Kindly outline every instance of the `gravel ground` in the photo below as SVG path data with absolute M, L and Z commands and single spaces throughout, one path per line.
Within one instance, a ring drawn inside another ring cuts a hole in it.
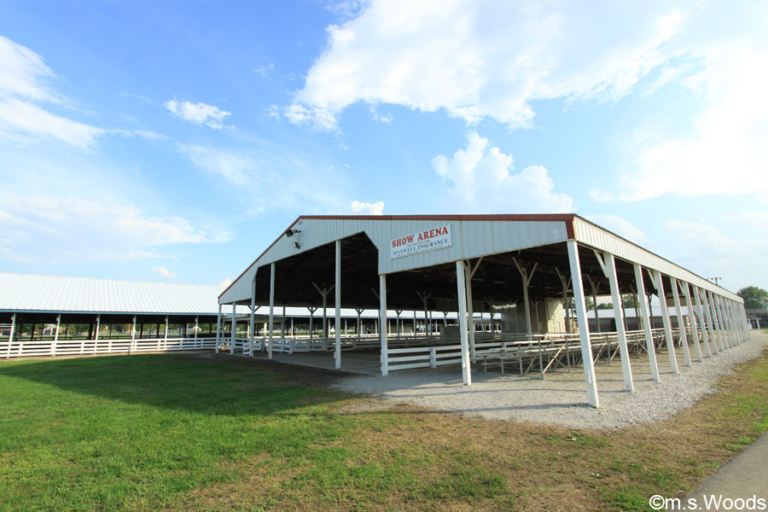
M 524 377 L 474 371 L 472 387 L 463 387 L 460 368 L 454 368 L 396 373 L 386 377 L 363 376 L 346 378 L 335 384 L 336 388 L 349 392 L 366 394 L 400 403 L 407 403 L 430 409 L 498 420 L 512 420 L 551 424 L 580 429 L 614 429 L 666 419 L 691 406 L 701 397 L 711 393 L 716 382 L 731 371 L 736 364 L 757 357 L 768 344 L 768 335 L 753 331 L 751 340 L 699 362 L 694 361 L 692 368 L 685 367 L 682 350 L 678 348 L 679 376 L 671 373 L 667 351 L 657 355 L 661 382 L 651 381 L 648 360 L 645 355 L 632 356 L 632 364 L 635 386 L 635 393 L 625 392 L 619 356 L 611 363 L 600 362 L 595 366 L 601 406 L 598 410 L 586 405 L 586 386 L 582 367 L 547 374 L 543 381 L 538 376 Z

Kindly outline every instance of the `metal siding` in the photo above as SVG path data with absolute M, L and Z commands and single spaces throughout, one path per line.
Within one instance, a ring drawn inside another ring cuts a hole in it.
M 645 249 L 582 219 L 576 217 L 574 221 L 575 225 L 576 238 L 578 242 L 611 253 L 620 258 L 660 272 L 664 274 L 717 294 L 725 296 L 740 303 L 744 303 L 741 297 L 661 257 L 656 255 Z
M 567 240 L 567 230 L 565 221 L 531 221 L 429 220 L 372 220 L 359 219 L 299 219 L 294 228 L 300 230 L 299 238 L 303 252 L 364 231 L 379 250 L 379 272 L 387 274 L 418 268 L 423 268 L 464 259 L 528 248 L 560 242 Z M 390 255 L 390 245 L 393 238 L 430 229 L 445 224 L 451 224 L 452 247 L 392 259 Z M 288 238 L 283 234 L 270 249 L 219 298 L 221 304 L 250 300 L 251 284 L 257 269 L 298 253 L 290 244 L 297 238 Z

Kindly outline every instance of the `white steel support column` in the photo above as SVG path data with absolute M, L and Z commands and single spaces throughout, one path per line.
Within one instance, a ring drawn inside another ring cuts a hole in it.
M 708 291 L 701 289 L 701 293 L 703 302 L 706 321 L 711 336 L 711 340 L 714 354 L 718 354 L 720 350 L 712 316 L 712 312 L 709 305 Z
M 314 338 L 313 334 L 314 326 L 313 327 L 314 319 L 314 312 L 315 312 L 317 308 L 315 307 L 309 307 L 307 308 L 310 313 L 309 326 L 309 338 L 310 350 L 313 350 L 313 338 Z
M 670 276 L 671 288 L 672 286 L 674 303 L 676 310 L 676 315 L 681 338 L 681 342 L 683 349 L 685 361 L 685 364 L 688 368 L 692 366 L 691 356 L 688 344 L 688 339 L 683 317 L 681 304 L 679 296 L 677 280 Z
M 230 354 L 234 354 L 236 337 L 236 329 L 237 325 L 236 312 L 236 302 L 232 302 L 232 312 L 231 329 L 230 350 Z
M 683 290 L 686 301 L 686 305 L 688 312 L 688 316 L 691 327 L 691 332 L 693 339 L 693 343 L 696 350 L 696 354 L 699 362 L 703 362 L 703 359 L 701 347 L 699 340 L 698 328 L 695 309 L 691 297 L 689 285 L 686 281 L 678 281 Z
M 729 300 L 729 304 L 734 325 L 739 341 L 739 343 L 743 343 L 745 340 L 743 334 L 741 323 L 739 322 L 739 318 L 737 313 L 736 302 L 732 300 Z
M 163 351 L 167 350 L 168 331 L 169 327 L 169 318 L 166 314 L 165 319 L 164 335 L 163 344 Z
M 386 274 L 380 274 L 380 289 L 379 293 L 380 307 L 380 320 L 383 324 L 387 322 L 387 295 Z M 381 351 L 380 357 L 381 361 L 381 372 L 383 376 L 388 375 L 388 337 L 383 331 L 380 335 Z M 359 312 L 358 314 L 358 320 L 360 319 Z
M 716 330 L 717 334 L 717 339 L 719 343 L 718 347 L 722 352 L 727 348 L 725 340 L 724 331 L 720 322 L 720 321 L 715 300 L 715 295 L 711 292 L 707 292 L 707 296 L 710 307 L 713 324 L 713 326 Z
M 674 344 L 674 340 L 672 336 L 671 325 L 667 307 L 665 291 L 664 291 L 662 275 L 659 271 L 655 270 L 653 272 L 653 282 L 658 294 L 666 340 L 672 374 L 679 374 L 679 370 L 676 358 L 676 354 Z
M 721 302 L 728 334 L 731 341 L 731 346 L 735 346 L 738 342 L 738 338 L 731 317 L 729 308 L 727 302 L 729 301 L 725 297 L 721 297 Z
M 572 286 L 579 330 L 579 335 L 583 362 L 587 386 L 587 396 L 589 405 L 596 408 L 599 407 L 599 399 L 594 367 L 594 362 L 589 330 L 579 255 L 577 242 L 574 240 L 567 240 L 567 245 L 571 275 Z
M 731 346 L 735 346 L 738 342 L 738 336 L 734 328 L 733 322 L 731 316 L 728 301 L 725 297 L 721 297 L 720 300 L 721 304 L 721 308 L 723 312 L 724 320 Z
M 255 277 L 254 280 L 251 295 L 250 311 L 249 322 L 249 346 L 248 355 L 253 358 L 253 350 L 255 334 L 255 306 L 256 284 Z
M 222 310 L 222 306 L 223 305 L 219 304 L 217 317 L 216 340 L 215 353 L 218 354 L 220 349 L 221 327 Z
M 731 319 L 731 314 L 728 308 L 728 300 L 724 297 L 718 296 L 718 300 L 720 303 L 720 309 L 723 313 L 723 324 L 725 327 L 725 331 L 728 337 L 728 342 L 732 348 L 737 342 L 736 332 L 733 327 L 733 322 Z
M 706 356 L 710 358 L 712 357 L 712 351 L 710 345 L 708 329 L 707 322 L 704 309 L 701 298 L 700 290 L 697 286 L 693 288 L 696 300 L 699 313 L 699 317 L 701 321 L 700 325 L 701 329 L 702 336 L 702 340 L 704 344 Z
M 94 342 L 93 353 L 97 353 L 99 335 L 100 325 L 100 316 L 102 315 L 98 314 L 96 320 L 96 329 L 94 338 Z
M 639 303 L 642 319 L 643 328 L 645 336 L 647 352 L 649 357 L 649 364 L 651 372 L 652 380 L 656 381 L 660 381 L 660 377 L 656 358 L 655 347 L 652 334 L 648 303 L 646 296 L 643 278 L 643 268 L 637 263 L 633 263 L 637 290 L 637 303 Z
M 463 261 L 459 260 L 456 263 L 458 302 L 458 315 L 461 347 L 462 367 L 463 384 L 468 386 L 471 385 L 471 371 L 468 347 L 467 324 L 467 315 L 465 269 Z
M 533 338 L 530 307 L 529 293 L 528 288 L 537 268 L 538 263 L 535 263 L 529 274 L 528 269 L 520 265 L 517 258 L 512 258 L 521 276 L 523 283 L 523 290 L 527 337 L 530 342 Z
M 743 341 L 747 341 L 749 339 L 746 324 L 746 317 L 742 313 L 741 304 L 734 301 L 734 304 L 736 317 L 739 322 L 740 328 L 742 333 L 742 337 Z
M 471 362 L 475 360 L 475 335 L 474 312 L 474 306 L 472 290 L 472 277 L 473 273 L 468 262 L 465 265 L 465 276 L 466 284 L 467 304 L 468 316 L 469 320 L 468 325 L 468 338 Z
M 268 338 L 269 336 L 268 343 L 269 343 L 268 350 L 268 359 L 272 361 L 273 355 L 273 349 L 274 311 L 275 278 L 276 272 L 276 266 L 273 261 L 270 268 L 270 285 L 269 306 L 270 308 L 269 313 L 268 330 L 269 328 Z
M 341 368 L 341 270 L 341 240 L 336 240 L 335 245 L 335 345 L 334 349 L 335 366 L 336 370 Z
M 6 349 L 6 358 L 10 358 L 11 348 L 13 341 L 15 330 L 17 314 L 13 312 L 12 316 L 12 320 L 10 332 L 8 342 Z
M 129 356 L 131 352 L 135 351 L 135 338 L 136 328 L 137 316 L 135 315 L 134 314 L 133 319 L 131 333 L 131 341 L 129 351 Z
M 719 328 L 722 334 L 721 341 L 723 341 L 725 345 L 725 349 L 729 349 L 731 344 L 730 345 L 729 335 L 725 321 L 720 301 L 720 296 L 716 294 L 712 294 L 712 302 Z
M 53 342 L 51 346 L 51 355 L 56 355 L 59 334 L 60 328 L 61 314 L 57 315 L 56 329 Z
M 742 327 L 742 325 L 739 318 L 737 304 L 735 300 L 729 300 L 730 307 L 735 329 L 740 343 L 746 341 Z
M 595 252 L 599 262 L 603 263 L 603 269 L 608 279 L 612 298 L 614 315 L 616 326 L 622 367 L 626 390 L 630 392 L 634 392 L 634 387 L 631 366 L 627 344 L 623 310 L 621 306 L 622 299 L 619 288 L 618 278 L 615 265 L 615 259 L 613 254 L 609 253 L 604 253 L 604 263 L 596 250 Z M 595 300 L 595 312 L 597 315 L 596 302 Z
M 322 331 L 322 349 L 324 352 L 327 351 L 328 324 L 327 319 L 327 295 L 328 291 L 324 288 L 322 295 L 323 301 L 322 310 L 323 308 Z
M 199 322 L 199 318 L 197 315 L 195 318 L 195 322 L 194 335 L 193 333 L 194 339 L 194 344 L 195 348 L 200 348 L 198 345 L 198 340 Z

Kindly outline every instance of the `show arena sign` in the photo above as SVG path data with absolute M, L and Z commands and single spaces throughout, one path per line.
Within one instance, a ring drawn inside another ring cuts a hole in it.
M 446 248 L 452 245 L 450 225 L 442 225 L 435 228 L 393 239 L 391 243 L 391 258 L 393 259 L 429 251 Z

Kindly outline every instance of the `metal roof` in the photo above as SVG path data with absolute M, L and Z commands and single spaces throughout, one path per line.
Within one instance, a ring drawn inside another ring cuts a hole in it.
M 114 280 L 0 272 L 0 311 L 15 312 L 106 313 L 204 315 L 216 315 L 218 311 L 218 296 L 223 287 L 214 286 Z M 248 311 L 244 306 L 242 313 Z
M 333 241 L 341 240 L 345 268 L 341 274 L 352 272 L 358 278 L 371 278 L 356 290 L 343 287 L 344 306 L 373 306 L 373 297 L 361 297 L 367 290 L 378 287 L 378 274 L 394 275 L 393 280 L 401 278 L 404 271 L 433 268 L 455 261 L 485 257 L 485 265 L 491 261 L 487 256 L 527 251 L 531 261 L 545 262 L 548 248 L 560 245 L 560 255 L 550 255 L 548 264 L 570 274 L 564 241 L 576 240 L 582 248 L 582 272 L 596 271 L 596 277 L 603 277 L 592 248 L 617 255 L 617 269 L 623 281 L 635 283 L 631 263 L 637 262 L 647 269 L 658 270 L 666 281 L 665 290 L 669 290 L 669 278 L 675 278 L 738 302 L 743 302 L 737 295 L 575 214 L 541 214 L 537 215 L 429 215 L 407 216 L 301 216 L 269 246 L 217 299 L 223 304 L 235 302 L 242 304 L 250 301 L 252 286 L 256 283 L 257 304 L 264 304 L 270 276 L 258 271 L 262 267 L 269 273 L 269 264 L 275 262 L 283 265 L 277 269 L 277 292 L 284 295 L 275 301 L 298 306 L 317 301 L 317 294 L 312 291 L 310 282 L 301 290 L 297 282 L 307 274 L 320 283 L 333 283 Z M 436 250 L 425 250 L 402 255 L 396 254 L 396 242 L 410 235 L 429 232 L 435 228 L 448 230 L 448 242 Z M 399 306 L 404 309 L 415 308 L 414 304 L 400 302 Z M 286 291 L 286 274 L 295 286 Z M 555 276 L 550 278 L 550 285 L 560 286 Z M 397 289 L 401 283 L 391 282 L 392 288 Z M 549 292 L 551 296 L 558 296 L 558 292 Z M 646 278 L 646 288 L 651 286 Z

